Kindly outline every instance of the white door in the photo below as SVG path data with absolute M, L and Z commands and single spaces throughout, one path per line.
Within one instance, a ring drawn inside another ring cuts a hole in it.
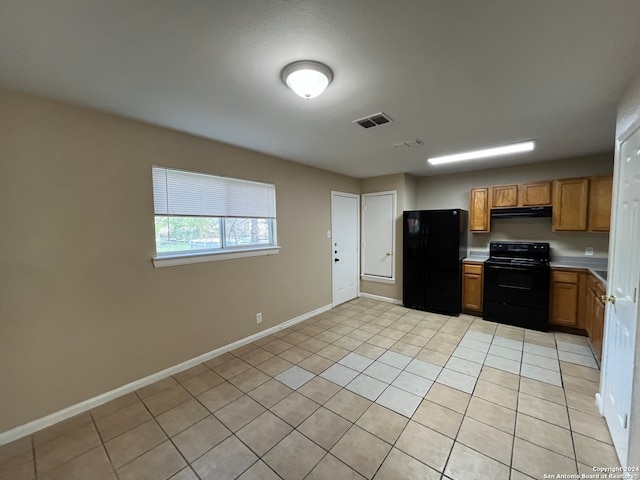
M 600 402 L 622 466 L 626 466 L 629 440 L 629 418 L 631 399 L 638 304 L 638 290 L 640 286 L 640 250 L 637 245 L 640 234 L 640 128 L 636 127 L 635 131 L 619 139 L 616 155 L 612 241 L 610 252 L 608 291 L 609 299 L 607 303 L 603 355 L 603 365 Z
M 381 193 L 363 194 L 362 199 L 363 206 L 362 223 L 362 275 L 367 275 L 392 279 L 394 275 L 395 264 L 394 247 L 396 212 L 395 192 L 379 192 Z
M 358 293 L 358 287 L 359 257 L 358 253 L 359 237 L 359 206 L 360 200 L 358 195 L 336 192 L 332 192 L 332 275 L 333 305 L 335 306 L 357 297 Z

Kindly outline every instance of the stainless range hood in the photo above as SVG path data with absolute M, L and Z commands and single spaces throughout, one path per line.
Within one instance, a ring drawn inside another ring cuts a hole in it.
M 522 218 L 545 217 L 552 217 L 552 206 L 536 206 L 534 207 L 525 207 L 507 208 L 491 209 L 491 218 Z

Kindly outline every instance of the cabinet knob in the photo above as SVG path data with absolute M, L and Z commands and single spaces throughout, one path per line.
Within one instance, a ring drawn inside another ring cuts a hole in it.
M 613 295 L 608 296 L 605 294 L 604 294 L 600 296 L 601 300 L 605 303 L 610 302 L 613 304 L 615 304 L 616 297 Z
M 391 253 L 390 252 L 386 252 L 386 256 L 391 256 Z

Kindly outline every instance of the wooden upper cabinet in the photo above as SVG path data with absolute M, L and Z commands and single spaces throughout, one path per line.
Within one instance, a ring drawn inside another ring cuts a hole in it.
M 536 206 L 551 205 L 552 191 L 551 187 L 552 183 L 551 181 L 545 181 L 541 182 L 535 182 L 522 184 L 520 187 L 520 198 L 522 206 Z
M 553 212 L 552 231 L 587 231 L 587 220 L 589 189 L 589 178 L 574 178 L 572 179 L 562 179 L 554 181 L 553 200 Z
M 491 187 L 491 208 L 510 207 L 514 207 L 518 205 L 518 185 L 503 185 L 499 186 L 495 186 Z
M 489 192 L 489 187 L 483 187 L 481 188 L 474 188 L 470 190 L 469 223 L 469 230 L 473 232 L 490 232 Z
M 613 176 L 598 176 L 590 178 L 589 203 L 589 219 L 588 223 L 589 231 L 600 232 L 608 232 L 610 229 L 610 223 L 612 196 L 612 190 Z

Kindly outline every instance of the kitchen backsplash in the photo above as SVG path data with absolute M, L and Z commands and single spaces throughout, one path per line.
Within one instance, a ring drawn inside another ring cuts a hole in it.
M 524 218 L 520 219 L 493 219 L 491 225 L 491 232 L 486 234 L 468 234 L 468 251 L 487 251 L 489 242 L 498 240 L 511 241 L 533 241 L 548 242 L 551 247 L 552 258 L 573 257 L 596 258 L 604 258 L 608 257 L 609 237 L 608 233 L 557 233 L 551 231 L 551 218 Z M 593 249 L 593 255 L 585 255 L 586 249 Z

